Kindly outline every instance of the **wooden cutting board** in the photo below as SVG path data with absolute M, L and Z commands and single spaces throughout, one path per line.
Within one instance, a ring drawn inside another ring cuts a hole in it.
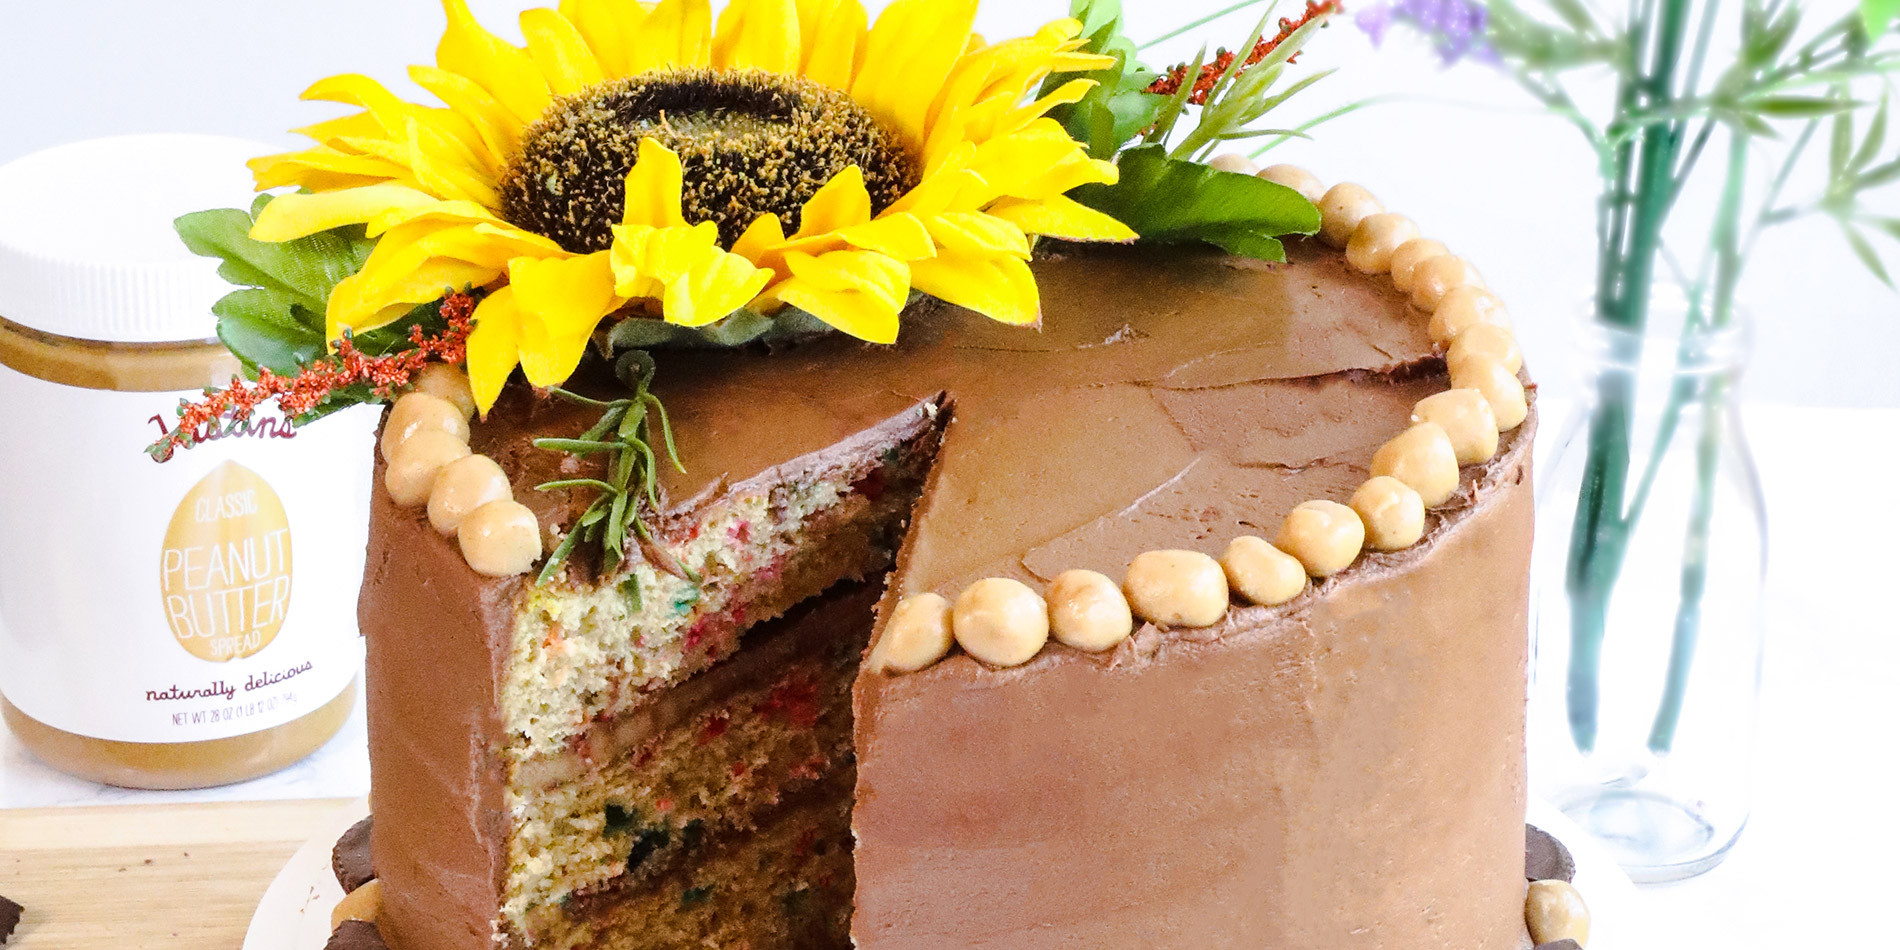
M 0 810 L 0 894 L 26 905 L 24 920 L 4 950 L 238 950 L 260 896 L 285 862 L 316 830 L 334 824 L 344 812 L 362 812 L 360 799 Z

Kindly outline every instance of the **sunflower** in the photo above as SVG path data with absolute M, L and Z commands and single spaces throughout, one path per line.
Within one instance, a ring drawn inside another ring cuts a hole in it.
M 444 106 L 407 103 L 368 77 L 349 74 L 320 81 L 303 96 L 362 110 L 300 130 L 317 146 L 251 162 L 259 190 L 297 185 L 262 209 L 251 236 L 281 242 L 349 224 L 364 224 L 378 243 L 360 271 L 337 284 L 326 310 L 329 336 L 385 325 L 450 288 L 486 287 L 467 350 L 471 382 L 484 413 L 517 365 L 535 386 L 559 385 L 574 371 L 601 321 L 616 315 L 662 319 L 686 327 L 705 326 L 743 309 L 769 315 L 789 305 L 868 342 L 893 343 L 908 296 L 916 290 L 1014 325 L 1039 320 L 1038 293 L 1027 263 L 1032 234 L 1079 240 L 1130 240 L 1129 228 L 1064 196 L 1077 185 L 1114 182 L 1115 166 L 1092 158 L 1045 112 L 1082 98 L 1092 83 L 1074 78 L 1037 99 L 1030 94 L 1049 74 L 1099 69 L 1112 61 L 1080 52 L 1079 23 L 1060 19 L 1025 37 L 989 45 L 971 31 L 977 0 L 895 0 L 872 26 L 859 0 L 732 0 L 714 23 L 708 0 L 570 0 L 521 14 L 522 49 L 478 25 L 463 0 L 445 0 L 448 24 L 432 66 L 411 67 L 410 77 Z

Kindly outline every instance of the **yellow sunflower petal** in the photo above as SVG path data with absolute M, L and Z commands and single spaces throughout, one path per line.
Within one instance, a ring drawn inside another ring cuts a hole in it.
M 289 185 L 302 185 L 312 171 L 371 179 L 389 180 L 406 176 L 410 171 L 401 165 L 377 157 L 345 153 L 325 145 L 306 150 L 260 157 L 247 163 L 253 172 L 257 188 L 262 190 Z
M 595 55 L 603 71 L 612 79 L 628 75 L 628 61 L 636 33 L 648 12 L 644 5 L 630 0 L 561 0 L 557 8 L 579 31 Z
M 936 258 L 911 264 L 911 283 L 919 290 L 1006 324 L 1033 325 L 1040 321 L 1039 295 L 1033 274 L 1025 261 L 1012 257 L 982 257 L 941 254 Z
M 459 156 L 440 147 L 440 141 L 432 141 L 420 122 L 413 118 L 409 121 L 406 136 L 409 153 L 409 165 L 419 183 L 428 190 L 447 200 L 467 200 L 490 207 L 499 206 L 499 197 L 494 180 L 486 169 L 470 164 L 466 159 L 473 156 Z
M 490 246 L 516 256 L 566 258 L 572 256 L 552 239 L 525 230 L 508 223 L 495 220 L 474 222 L 473 232 Z M 478 257 L 470 257 L 471 260 L 483 260 Z
M 338 136 L 335 143 L 346 146 L 360 142 L 404 142 L 412 137 L 411 129 L 420 128 L 432 154 L 448 156 L 474 167 L 500 167 L 500 160 L 488 158 L 483 142 L 470 121 L 452 110 L 423 108 L 400 100 L 373 80 L 360 76 L 334 76 L 315 84 L 305 94 L 305 98 L 359 105 L 374 117 L 380 132 L 363 138 Z M 371 154 L 384 154 L 372 148 L 363 148 Z
M 909 298 L 911 266 L 871 251 L 841 250 L 815 256 L 795 252 L 786 256 L 791 276 L 769 289 L 769 298 L 800 308 L 843 332 L 874 343 L 893 343 L 897 340 L 900 312 Z
M 1029 80 L 1046 66 L 1050 50 L 1049 44 L 1032 37 L 1023 37 L 968 52 L 957 60 L 933 100 L 928 119 L 933 128 L 942 118 L 981 100 L 1000 94 L 1014 94 L 1012 98 L 1019 98 Z
M 717 247 L 717 227 L 708 221 L 698 225 L 657 228 L 639 225 L 616 226 L 611 259 L 617 293 L 624 297 L 648 296 L 658 289 L 666 322 L 689 327 L 703 326 L 723 318 L 752 300 L 771 281 L 773 271 L 756 267 L 751 261 Z
M 802 50 L 799 67 L 800 74 L 813 81 L 842 90 L 850 88 L 860 54 L 867 38 L 867 14 L 859 0 L 797 0 Z
M 653 138 L 645 138 L 640 141 L 638 158 L 625 179 L 626 202 L 622 222 L 626 225 L 643 225 L 651 227 L 680 227 L 686 224 L 682 209 L 683 174 L 679 156 Z
M 925 139 L 927 114 L 971 34 L 977 0 L 897 0 L 884 10 L 869 32 L 861 62 L 851 88 L 852 96 L 871 112 L 914 140 Z
M 437 48 L 437 65 L 444 70 L 465 76 L 486 90 L 524 124 L 539 119 L 551 101 L 548 85 L 527 53 L 503 41 L 479 25 L 468 9 L 465 0 L 443 0 L 449 26 Z
M 509 268 L 509 279 L 524 328 L 519 353 L 520 364 L 529 382 L 541 388 L 563 384 L 576 369 L 599 322 L 624 302 L 614 291 L 615 280 L 607 251 L 566 259 L 516 259 Z
M 1040 173 L 1023 180 L 1011 183 L 1008 194 L 1015 197 L 1032 198 L 1051 197 L 1064 194 L 1081 185 L 1098 183 L 1111 184 L 1119 179 L 1119 170 L 1112 162 L 1090 159 L 1078 149 L 1061 160 L 1049 166 Z
M 301 189 L 313 193 L 319 193 L 363 187 L 378 184 L 394 183 L 413 188 L 421 188 L 412 175 L 406 173 L 396 178 L 384 176 L 367 176 L 308 169 L 302 169 L 292 183 Z M 276 186 L 262 186 L 259 191 Z
M 476 405 L 484 415 L 492 408 L 508 378 L 517 364 L 522 330 L 522 319 L 511 287 L 504 286 L 481 300 L 473 314 L 474 325 L 467 342 L 466 368 Z
M 786 240 L 778 215 L 768 212 L 755 219 L 744 231 L 731 249 L 734 254 L 756 261 L 771 249 L 784 244 Z
M 399 134 L 404 128 L 407 118 L 417 107 L 397 97 L 376 80 L 360 74 L 344 74 L 324 78 L 309 86 L 299 97 L 307 101 L 325 101 L 357 106 L 366 110 L 386 134 Z
M 381 276 L 360 272 L 339 282 L 332 291 L 326 314 L 326 330 L 331 339 L 336 338 L 344 327 L 360 332 L 384 325 L 402 314 L 405 310 L 396 308 L 397 304 L 415 305 L 438 299 L 446 292 L 490 283 L 502 273 L 501 269 L 448 258 L 433 258 L 402 272 L 392 280 L 378 281 Z
M 324 145 L 334 145 L 336 139 L 344 137 L 359 137 L 378 134 L 382 128 L 373 116 L 365 112 L 347 115 L 291 130 L 295 134 L 302 135 Z
M 968 168 L 976 153 L 976 145 L 967 141 L 961 143 L 944 155 L 936 166 L 927 170 L 918 185 L 897 199 L 883 214 L 907 213 L 923 216 L 929 216 L 954 207 L 979 207 L 967 202 L 963 197 L 987 189 L 987 184 L 982 177 Z
M 731 0 L 720 14 L 712 42 L 711 61 L 715 69 L 736 69 L 755 68 L 781 74 L 796 74 L 801 64 L 800 19 L 794 0 Z
M 711 12 L 708 0 L 663 0 L 646 14 L 629 55 L 628 74 L 634 74 L 666 68 L 706 66 L 710 59 L 711 31 Z
M 1045 175 L 1052 168 L 1063 164 L 1080 154 L 1080 148 L 1057 123 L 1047 118 L 1036 120 L 1019 132 L 979 143 L 969 167 L 982 177 L 1000 195 L 1029 196 L 1023 190 L 1027 183 Z
M 800 226 L 796 236 L 805 237 L 836 230 L 869 221 L 871 217 L 871 199 L 865 186 L 862 170 L 853 164 L 838 172 L 820 187 L 801 207 Z
M 1036 119 L 1041 118 L 1058 105 L 1072 104 L 1081 100 L 1097 83 L 1090 79 L 1075 79 L 1062 84 L 1050 93 L 1022 106 L 1004 111 L 991 125 L 973 127 L 971 135 L 987 138 L 1018 131 Z M 1015 103 L 1016 98 L 1012 97 L 1003 101 Z
M 945 253 L 954 257 L 980 257 L 1005 256 L 1027 261 L 1031 253 L 1026 235 L 1019 227 L 1003 219 L 983 213 L 961 212 L 948 212 L 928 219 L 924 222 L 937 246 Z
M 500 223 L 500 219 L 489 209 L 472 201 L 441 201 L 431 205 L 397 208 L 379 214 L 367 223 L 367 236 L 376 237 L 400 225 L 416 221 L 429 220 L 445 223 Z
M 724 318 L 753 300 L 770 282 L 774 272 L 758 268 L 743 258 L 723 252 L 704 257 L 694 268 L 667 284 L 663 301 L 667 320 L 685 327 L 703 326 Z
M 1027 233 L 1080 241 L 1122 242 L 1135 240 L 1138 235 L 1124 224 L 1108 215 L 1080 204 L 1066 196 L 1059 195 L 1041 200 L 1003 199 L 988 207 L 987 213 L 1017 226 Z
M 490 93 L 467 77 L 432 67 L 416 65 L 409 68 L 409 75 L 416 84 L 431 93 L 473 125 L 491 155 L 504 158 L 513 154 L 519 143 L 523 124 Z
M 847 243 L 860 249 L 878 252 L 901 261 L 912 261 L 934 256 L 935 245 L 929 232 L 921 220 L 909 213 L 887 213 L 875 220 L 839 231 L 839 235 Z
M 554 9 L 536 8 L 522 12 L 519 19 L 530 57 L 547 82 L 552 93 L 557 96 L 571 95 L 604 80 L 603 70 L 593 51 L 575 25 Z
M 419 220 L 386 231 L 359 272 L 374 286 L 383 286 L 401 278 L 404 273 L 433 258 L 450 258 L 502 272 L 517 258 L 564 258 L 572 256 L 549 239 L 500 223 L 446 224 L 438 220 Z
M 550 240 L 501 223 L 448 224 L 429 218 L 401 224 L 384 233 L 359 271 L 338 284 L 331 297 L 327 315 L 333 330 L 338 327 L 368 328 L 381 312 L 396 304 L 417 304 L 438 298 L 445 290 L 490 283 L 519 258 L 570 257 Z
M 382 183 L 315 194 L 291 194 L 279 196 L 269 203 L 259 215 L 250 232 L 252 238 L 259 241 L 282 242 L 349 224 L 365 223 L 392 210 L 420 208 L 440 204 L 440 199 L 417 189 L 393 183 Z

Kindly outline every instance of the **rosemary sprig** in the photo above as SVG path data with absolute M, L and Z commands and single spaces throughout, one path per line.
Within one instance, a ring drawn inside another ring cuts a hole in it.
M 597 495 L 547 560 L 536 581 L 543 584 L 556 577 L 579 543 L 602 544 L 603 572 L 611 575 L 627 557 L 629 535 L 644 549 L 654 545 L 650 530 L 640 516 L 641 501 L 654 510 L 659 508 L 658 459 L 652 447 L 655 421 L 669 461 L 683 473 L 666 410 L 650 388 L 657 367 L 649 353 L 636 349 L 622 356 L 618 368 L 621 379 L 629 385 L 631 396 L 609 400 L 595 399 L 554 386 L 548 391 L 560 399 L 603 410 L 600 419 L 578 438 L 541 438 L 532 443 L 538 449 L 561 452 L 584 458 L 597 453 L 612 453 L 606 478 L 579 478 L 550 481 L 535 487 L 541 491 L 594 489 Z

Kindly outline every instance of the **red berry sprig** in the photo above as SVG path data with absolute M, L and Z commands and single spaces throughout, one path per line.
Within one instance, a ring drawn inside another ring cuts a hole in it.
M 1243 70 L 1259 63 L 1296 31 L 1313 20 L 1340 12 L 1343 8 L 1339 0 L 1308 0 L 1303 15 L 1296 19 L 1283 17 L 1279 21 L 1280 31 L 1276 36 L 1258 41 L 1242 66 Z M 1204 64 L 1195 80 L 1187 102 L 1193 105 L 1204 105 L 1216 82 L 1234 63 L 1237 55 L 1233 52 L 1221 50 L 1212 62 Z M 1177 64 L 1150 85 L 1146 92 L 1169 96 L 1177 94 L 1186 80 L 1188 68 L 1187 64 Z M 1292 64 L 1300 54 L 1296 51 L 1286 61 Z
M 337 341 L 334 353 L 315 361 L 294 375 L 283 376 L 261 367 L 255 383 L 236 377 L 223 389 L 206 389 L 204 400 L 180 403 L 177 423 L 146 450 L 156 461 L 168 461 L 179 448 L 192 448 L 201 438 L 200 434 L 224 420 L 245 423 L 259 406 L 274 399 L 285 416 L 291 420 L 317 409 L 334 392 L 356 384 L 368 384 L 375 395 L 386 400 L 411 383 L 429 362 L 464 363 L 476 300 L 470 293 L 452 293 L 442 300 L 439 310 L 448 327 L 437 335 L 426 334 L 421 326 L 411 327 L 409 338 L 413 348 L 382 356 L 368 356 L 359 351 L 347 335 Z

